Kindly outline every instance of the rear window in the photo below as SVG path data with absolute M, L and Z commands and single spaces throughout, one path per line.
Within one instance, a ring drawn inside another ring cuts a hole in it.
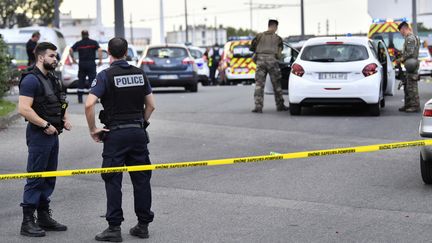
M 108 52 L 106 50 L 102 50 L 102 59 L 107 59 L 109 56 Z M 79 56 L 78 52 L 73 52 L 73 55 L 75 60 L 79 60 Z M 99 59 L 98 55 L 98 51 L 96 49 L 95 54 L 95 60 L 98 60 Z
M 237 45 L 233 47 L 232 52 L 234 57 L 251 57 L 253 54 L 254 53 L 250 51 L 250 46 L 248 45 Z
M 369 57 L 366 47 L 360 45 L 338 44 L 327 44 L 323 45 L 306 46 L 302 54 L 301 59 L 306 61 L 327 62 L 342 62 L 359 61 L 368 59 Z
M 200 50 L 194 49 L 189 49 L 189 50 L 191 54 L 194 59 L 202 58 L 203 54 Z
M 170 48 L 153 48 L 149 50 L 147 56 L 151 57 L 160 58 L 179 58 L 188 57 L 188 54 L 186 49 L 182 48 L 168 47 Z

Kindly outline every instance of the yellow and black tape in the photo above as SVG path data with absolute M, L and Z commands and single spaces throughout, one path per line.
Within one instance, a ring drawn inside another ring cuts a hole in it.
M 181 168 L 198 167 L 224 165 L 243 163 L 251 163 L 276 160 L 281 160 L 305 158 L 321 156 L 337 155 L 355 153 L 374 152 L 374 151 L 398 149 L 404 148 L 424 146 L 432 146 L 432 140 L 418 140 L 416 141 L 399 142 L 393 143 L 372 145 L 352 147 L 310 151 L 287 153 L 283 154 L 275 153 L 268 155 L 233 158 L 222 159 L 202 161 L 183 162 L 158 164 L 134 166 L 113 167 L 105 168 L 93 168 L 85 169 L 63 170 L 56 171 L 8 174 L 0 174 L 0 180 L 35 178 L 56 177 L 62 177 L 93 174 L 112 173 L 118 173 L 140 171 L 170 169 Z

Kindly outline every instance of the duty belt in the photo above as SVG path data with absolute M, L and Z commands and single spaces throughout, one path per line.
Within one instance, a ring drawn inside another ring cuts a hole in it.
M 129 128 L 144 128 L 144 124 L 140 123 L 135 123 L 131 124 L 122 124 L 110 126 L 108 128 L 109 130 L 113 130 Z

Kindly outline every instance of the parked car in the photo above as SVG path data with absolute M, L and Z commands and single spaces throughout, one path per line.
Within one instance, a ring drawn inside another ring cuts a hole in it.
M 205 51 L 200 48 L 196 47 L 188 46 L 188 48 L 191 54 L 194 59 L 198 69 L 197 72 L 198 76 L 198 80 L 204 86 L 209 84 L 209 80 L 210 72 L 206 58 L 204 56 L 204 52 Z
M 420 158 L 420 163 L 421 175 L 423 180 L 425 184 L 432 184 L 432 146 L 425 146 L 421 147 Z M 421 137 L 428 138 L 432 138 L 432 99 L 428 100 L 424 107 L 422 117 L 419 128 L 419 133 Z
M 421 48 L 419 51 L 419 56 L 418 58 L 420 62 L 419 67 L 419 75 L 424 76 L 432 76 L 432 57 L 428 49 L 426 48 Z
M 250 50 L 251 40 L 236 40 L 234 41 L 229 41 L 225 44 L 221 60 L 218 67 L 220 83 L 222 84 L 229 84 L 234 83 L 247 82 L 251 83 L 255 81 L 256 65 L 252 58 L 253 54 Z
M 139 66 L 144 70 L 150 82 L 152 87 L 184 87 L 187 91 L 194 92 L 198 92 L 198 81 L 197 66 L 188 48 L 184 45 L 170 44 L 164 45 L 151 45 L 146 48 L 139 62 Z
M 68 45 L 64 50 L 61 57 L 57 70 L 60 74 L 61 72 L 60 78 L 62 81 L 64 89 L 71 88 L 78 88 L 78 71 L 79 69 L 78 64 L 73 63 L 73 61 L 70 55 L 70 51 L 71 45 Z M 97 73 L 109 67 L 110 63 L 110 59 L 107 50 L 103 48 L 102 53 L 102 65 L 97 67 Z M 74 52 L 74 57 L 79 63 L 78 52 Z M 92 80 L 87 80 L 87 89 L 91 85 Z M 96 52 L 95 63 L 98 63 L 98 56 Z
M 293 116 L 301 114 L 302 106 L 360 104 L 368 106 L 370 114 L 374 116 L 379 116 L 381 108 L 385 106 L 385 99 L 384 95 L 394 95 L 395 75 L 387 49 L 383 41 L 377 40 L 369 40 L 365 37 L 321 37 L 309 39 L 305 44 L 296 60 L 291 68 L 291 74 L 289 78 L 289 94 L 290 112 Z

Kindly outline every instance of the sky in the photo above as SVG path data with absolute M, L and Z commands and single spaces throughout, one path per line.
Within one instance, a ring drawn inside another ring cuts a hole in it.
M 305 34 L 326 34 L 326 25 L 327 19 L 329 24 L 329 33 L 367 33 L 371 20 L 367 10 L 367 0 L 304 0 Z M 250 28 L 250 19 L 249 0 L 187 0 L 189 25 L 194 25 L 204 24 L 208 26 L 220 25 L 238 28 Z M 279 22 L 278 34 L 283 37 L 300 34 L 301 28 L 299 0 L 252 0 L 252 4 L 268 4 L 283 5 L 277 8 L 267 10 L 261 9 L 252 9 L 252 29 L 259 32 L 266 30 L 267 22 L 269 18 L 276 18 Z M 133 26 L 152 28 L 153 44 L 159 40 L 160 26 L 159 20 L 160 0 L 124 0 L 125 29 L 129 27 L 130 18 L 132 15 Z M 184 0 L 163 0 L 164 4 L 165 25 L 165 32 L 173 30 L 185 25 L 184 9 Z M 96 0 L 64 0 L 59 10 L 63 13 L 70 13 L 76 18 L 96 17 Z M 114 0 L 102 0 L 102 21 L 104 25 L 110 26 L 114 25 Z

